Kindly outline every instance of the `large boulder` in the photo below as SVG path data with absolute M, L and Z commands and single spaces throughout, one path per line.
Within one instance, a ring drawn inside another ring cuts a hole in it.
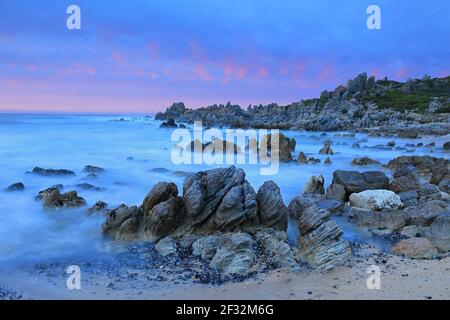
M 424 237 L 428 238 L 437 248 L 441 252 L 445 252 L 450 251 L 450 212 L 447 211 L 436 218 L 430 226 L 422 228 L 423 233 Z
M 394 179 L 390 183 L 390 190 L 394 191 L 395 193 L 399 193 L 412 190 L 417 190 L 420 186 L 420 179 L 414 167 L 410 165 L 405 165 L 396 170 L 393 175 Z
M 393 209 L 397 209 L 403 206 L 403 204 L 399 196 L 393 192 L 388 190 L 367 190 L 365 191 L 351 194 L 349 199 L 351 206 L 371 210 L 378 211 L 386 209 L 389 210 Z
M 351 249 L 349 243 L 341 238 L 343 231 L 330 217 L 333 214 L 328 210 L 318 207 L 312 199 L 308 198 L 297 197 L 289 204 L 290 217 L 297 220 L 300 233 L 300 237 L 298 245 L 298 258 L 307 263 L 314 268 L 325 270 L 331 269 L 346 262 L 351 255 Z
M 331 199 L 339 201 L 345 201 L 347 198 L 347 194 L 345 189 L 344 186 L 339 184 L 333 183 L 327 188 L 326 193 L 326 197 L 329 199 Z
M 417 259 L 430 259 L 438 256 L 438 252 L 435 246 L 429 240 L 425 238 L 420 238 L 415 237 L 411 238 L 402 240 L 392 247 L 391 251 L 395 254 L 402 255 Z
M 299 267 L 295 259 L 294 254 L 291 248 L 287 242 L 288 238 L 286 233 L 283 231 L 279 231 L 272 229 L 266 229 L 262 231 L 260 231 L 256 234 L 256 238 L 258 242 L 265 251 L 268 256 L 269 262 L 274 265 L 281 268 L 295 269 Z
M 262 226 L 272 228 L 283 230 L 286 230 L 287 226 L 287 209 L 283 201 L 279 187 L 272 181 L 266 181 L 259 189 L 256 198 L 258 204 L 259 212 L 259 219 Z
M 350 171 L 338 170 L 333 172 L 333 184 L 339 184 L 343 186 L 346 192 L 347 197 L 353 193 L 357 193 L 368 190 L 385 189 L 389 189 L 389 180 L 385 174 L 381 172 L 375 171 L 369 171 L 361 173 L 357 171 Z
M 409 224 L 423 226 L 427 226 L 431 224 L 436 218 L 447 211 L 448 206 L 445 202 L 438 200 L 431 200 L 433 201 L 428 201 L 415 205 L 407 207 L 404 211 L 408 215 L 409 219 Z
M 131 240 L 136 238 L 141 228 L 142 221 L 143 219 L 142 210 L 136 206 L 129 207 L 123 204 L 118 207 L 109 211 L 107 214 L 107 219 L 102 225 L 102 230 L 104 234 L 112 237 L 117 240 L 121 240 L 126 241 Z
M 409 216 L 402 210 L 389 210 L 375 211 L 354 207 L 352 207 L 349 213 L 349 217 L 352 222 L 361 227 L 378 230 L 387 230 L 393 232 L 399 230 L 407 224 L 409 220 Z

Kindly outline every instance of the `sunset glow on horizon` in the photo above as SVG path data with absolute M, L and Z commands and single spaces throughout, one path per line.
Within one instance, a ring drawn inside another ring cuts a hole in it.
M 331 90 L 362 72 L 372 75 L 403 81 L 409 78 L 421 78 L 425 73 L 437 78 L 450 75 L 449 47 L 444 43 L 448 37 L 449 21 L 438 17 L 449 9 L 445 0 L 429 2 L 417 0 L 402 3 L 398 1 L 376 1 L 382 9 L 382 30 L 367 30 L 366 25 L 366 9 L 370 1 L 347 1 L 338 5 L 332 0 L 306 1 L 225 1 L 150 0 L 144 1 L 30 0 L 26 4 L 13 0 L 3 0 L 0 4 L 0 112 L 48 112 L 149 113 L 163 110 L 174 102 L 182 101 L 191 108 L 230 102 L 246 107 L 250 104 L 264 104 L 275 102 L 282 105 L 308 98 L 318 97 L 323 90 Z M 66 7 L 76 3 L 82 11 L 82 30 L 68 30 L 66 26 Z

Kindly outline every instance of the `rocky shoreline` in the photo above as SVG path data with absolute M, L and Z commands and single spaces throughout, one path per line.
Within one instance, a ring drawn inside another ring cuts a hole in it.
M 274 103 L 268 105 L 250 106 L 246 109 L 230 103 L 193 109 L 189 109 L 181 102 L 175 103 L 164 112 L 157 113 L 155 119 L 168 121 L 164 127 L 177 127 L 175 121 L 183 123 L 192 123 L 196 121 L 201 121 L 205 127 L 217 127 L 283 129 L 318 131 L 354 131 L 378 134 L 415 138 L 421 135 L 445 135 L 450 133 L 449 113 L 450 109 L 450 77 L 429 79 L 426 75 L 423 79 L 414 79 L 404 83 L 384 79 L 378 80 L 363 73 L 351 80 L 345 85 L 338 86 L 334 91 L 325 91 L 316 99 L 303 100 L 286 106 L 280 106 Z

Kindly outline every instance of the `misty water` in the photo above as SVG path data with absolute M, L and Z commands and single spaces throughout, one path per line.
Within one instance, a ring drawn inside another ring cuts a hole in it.
M 114 243 L 102 236 L 101 225 L 105 218 L 103 214 L 88 215 L 85 208 L 55 211 L 44 210 L 42 204 L 36 201 L 35 197 L 39 191 L 57 184 L 64 184 L 64 191 L 77 190 L 90 206 L 102 199 L 112 208 L 121 204 L 139 205 L 154 184 L 161 181 L 172 181 L 178 184 L 181 193 L 184 177 L 173 173 L 177 171 L 190 172 L 214 168 L 206 165 L 174 165 L 171 160 L 171 150 L 175 142 L 171 141 L 172 129 L 159 129 L 160 122 L 144 116 L 32 115 L 0 114 L 0 165 L 2 169 L 0 176 L 0 264 L 10 266 L 17 264 L 46 262 L 63 258 L 70 259 L 113 257 L 117 249 Z M 300 151 L 320 159 L 322 163 L 312 165 L 282 164 L 277 174 L 273 176 L 262 176 L 258 165 L 242 165 L 247 174 L 247 178 L 256 191 L 265 180 L 274 180 L 280 188 L 286 205 L 294 197 L 301 194 L 305 183 L 310 176 L 324 174 L 326 187 L 331 183 L 333 171 L 338 169 L 351 170 L 385 170 L 379 166 L 355 168 L 350 165 L 354 157 L 367 156 L 384 163 L 400 155 L 427 154 L 446 157 L 441 148 L 448 137 L 425 137 L 413 140 L 392 138 L 368 137 L 362 133 L 352 137 L 333 133 L 285 131 L 285 135 L 296 138 L 297 144 L 294 156 Z M 371 241 L 380 246 L 384 246 L 383 240 L 371 237 L 369 232 L 360 229 L 342 219 L 338 219 L 345 232 L 345 237 L 351 241 Z M 77 175 L 69 177 L 46 177 L 28 174 L 35 166 L 58 169 L 62 168 L 75 171 Z M 370 148 L 377 145 L 385 145 L 389 141 L 395 141 L 399 147 L 411 144 L 436 142 L 436 148 L 407 148 L 403 150 Z M 331 157 L 334 164 L 328 166 L 323 164 L 325 156 L 317 154 L 324 140 L 333 140 L 332 148 L 337 153 Z M 87 178 L 82 169 L 87 164 L 103 167 L 107 171 L 94 178 Z M 5 193 L 4 188 L 15 182 L 23 182 L 26 187 L 25 191 Z M 89 191 L 80 189 L 75 186 L 85 182 L 103 188 L 103 191 Z M 358 142 L 362 148 L 356 149 L 350 146 Z M 290 229 L 291 238 L 295 236 L 295 230 Z

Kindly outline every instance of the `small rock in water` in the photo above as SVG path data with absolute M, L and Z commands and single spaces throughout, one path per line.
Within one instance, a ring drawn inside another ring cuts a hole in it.
M 31 173 L 44 176 L 58 176 L 75 175 L 75 172 L 65 169 L 46 169 L 39 167 L 34 167 Z
M 4 190 L 9 192 L 16 191 L 21 191 L 25 189 L 25 187 L 23 183 L 19 182 L 17 183 L 15 183 L 4 189 Z
M 100 167 L 90 165 L 86 165 L 83 169 L 82 171 L 85 173 L 101 173 L 106 171 L 106 170 Z

